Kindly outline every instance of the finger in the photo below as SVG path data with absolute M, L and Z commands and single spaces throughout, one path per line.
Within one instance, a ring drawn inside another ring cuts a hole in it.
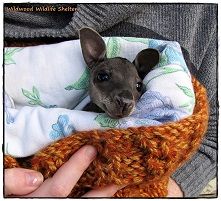
M 96 149 L 93 146 L 87 145 L 77 151 L 66 163 L 61 166 L 52 178 L 48 179 L 34 192 L 29 196 L 40 197 L 38 196 L 45 197 L 67 197 L 81 176 L 95 157 L 97 152 L 96 153 Z
M 90 191 L 82 196 L 83 197 L 111 197 L 119 190 L 125 187 L 126 186 L 119 186 L 112 184 L 110 185 L 96 189 Z
M 4 192 L 5 196 L 12 195 L 24 195 L 30 193 L 39 187 L 39 186 L 43 181 L 43 177 L 41 173 L 31 170 L 20 168 L 13 168 L 11 169 L 5 169 L 4 172 Z
M 169 178 L 168 187 L 168 192 L 167 197 L 183 197 L 183 193 L 181 189 L 175 181 L 171 178 Z

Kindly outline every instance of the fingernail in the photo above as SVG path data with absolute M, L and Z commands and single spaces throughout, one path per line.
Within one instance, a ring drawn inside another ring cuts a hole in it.
M 91 146 L 87 146 L 87 147 L 85 151 L 86 155 L 91 159 L 95 158 L 95 157 L 97 153 L 97 149 L 96 151 L 95 147 Z
M 119 187 L 120 190 L 126 187 L 128 185 L 125 184 L 120 186 Z
M 34 172 L 30 172 L 26 173 L 26 180 L 28 185 L 31 186 L 38 186 L 43 182 L 43 178 L 42 174 Z

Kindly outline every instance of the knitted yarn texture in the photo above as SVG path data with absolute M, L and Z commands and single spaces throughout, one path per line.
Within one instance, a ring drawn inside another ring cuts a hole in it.
M 78 132 L 70 136 L 53 143 L 30 158 L 19 160 L 10 156 L 4 156 L 4 168 L 21 167 L 30 168 L 39 171 L 43 174 L 45 179 L 51 177 L 56 171 L 60 167 L 70 158 L 72 154 L 85 144 L 89 144 L 95 146 L 98 152 L 97 158 L 92 163 L 87 170 L 82 176 L 70 194 L 69 197 L 79 197 L 89 190 L 94 188 L 112 183 L 119 185 L 128 185 L 116 193 L 114 197 L 165 197 L 167 193 L 168 180 L 171 174 L 191 157 L 199 147 L 202 139 L 207 129 L 209 112 L 206 90 L 194 77 L 192 80 L 196 98 L 196 104 L 192 115 L 177 122 L 168 123 L 161 126 L 154 126 L 123 129 L 95 130 L 83 132 Z

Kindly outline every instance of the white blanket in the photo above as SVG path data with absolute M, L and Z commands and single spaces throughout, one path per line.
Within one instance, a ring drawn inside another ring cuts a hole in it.
M 177 121 L 192 114 L 195 103 L 195 98 L 190 74 L 183 58 L 179 44 L 176 42 L 164 41 L 152 39 L 119 37 L 106 37 L 104 39 L 107 45 L 107 56 L 109 58 L 118 56 L 126 58 L 132 62 L 139 51 L 148 48 L 154 48 L 159 50 L 160 54 L 160 63 L 145 77 L 144 82 L 146 86 L 146 91 L 142 96 L 138 102 L 135 111 L 131 116 L 117 120 L 109 118 L 106 114 L 81 111 L 84 106 L 90 101 L 87 92 L 89 74 L 81 52 L 79 40 L 63 42 L 57 44 L 20 48 L 5 48 L 5 104 L 5 137 L 4 148 L 5 154 L 9 154 L 13 156 L 20 157 L 29 156 L 54 141 L 69 135 L 74 131 L 79 131 L 97 129 L 118 128 L 122 128 L 153 125 L 158 125 L 172 121 Z

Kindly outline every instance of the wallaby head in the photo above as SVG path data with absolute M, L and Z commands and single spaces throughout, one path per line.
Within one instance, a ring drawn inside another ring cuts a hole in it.
M 90 28 L 82 28 L 79 32 L 80 41 L 83 55 L 85 61 L 87 65 L 90 70 L 90 75 L 89 94 L 91 98 L 91 101 L 110 116 L 113 118 L 120 118 L 128 116 L 132 113 L 135 105 L 141 95 L 143 91 L 143 87 L 142 80 L 145 76 L 159 61 L 159 54 L 157 50 L 153 49 L 146 49 L 139 52 L 133 62 L 133 63 L 124 58 L 119 57 L 113 58 L 106 58 L 106 48 L 105 43 L 102 38 L 97 32 Z

